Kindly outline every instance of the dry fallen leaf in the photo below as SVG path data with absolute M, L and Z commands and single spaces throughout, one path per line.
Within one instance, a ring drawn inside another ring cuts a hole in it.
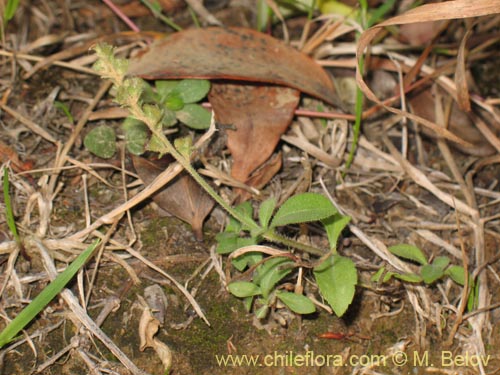
M 251 29 L 241 28 L 212 28 L 185 30 L 168 36 L 152 44 L 147 51 L 131 60 L 129 74 L 149 79 L 176 79 L 191 78 L 232 80 L 236 81 L 269 83 L 294 88 L 333 105 L 337 101 L 334 87 L 329 75 L 309 57 L 270 36 Z
M 271 156 L 282 134 L 288 128 L 301 95 L 297 90 L 278 86 L 247 85 L 231 83 L 213 83 L 209 98 L 219 123 L 236 129 L 227 131 L 228 139 L 228 147 L 233 158 L 232 177 L 245 183 L 251 173 Z
M 169 347 L 165 343 L 154 337 L 158 331 L 161 323 L 153 316 L 150 308 L 146 307 L 145 306 L 139 323 L 140 351 L 144 351 L 145 349 L 150 347 L 154 349 L 162 362 L 166 372 L 167 374 L 172 364 L 172 354 Z
M 206 192 L 186 173 L 182 173 L 161 190 L 153 196 L 153 200 L 163 209 L 172 215 L 190 224 L 197 239 L 202 241 L 203 237 L 202 229 L 204 220 L 214 206 L 214 202 Z M 133 163 L 137 173 L 142 180 L 147 184 L 151 183 L 161 171 L 165 169 L 168 162 L 166 157 L 159 161 L 154 162 L 142 157 L 132 156 Z
M 182 31 L 157 42 L 145 53 L 132 60 L 128 73 L 150 79 L 204 78 L 212 80 L 212 88 L 209 97 L 218 122 L 228 127 L 228 146 L 233 158 L 232 176 L 239 181 L 246 182 L 251 173 L 261 165 L 271 156 L 281 136 L 290 124 L 299 101 L 301 92 L 317 97 L 331 104 L 337 101 L 332 81 L 327 73 L 309 57 L 269 36 L 250 29 L 238 28 L 208 28 Z

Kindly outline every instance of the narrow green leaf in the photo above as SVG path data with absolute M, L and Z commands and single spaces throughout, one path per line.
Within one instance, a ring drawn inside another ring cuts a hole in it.
M 204 108 L 200 105 L 196 104 L 186 104 L 182 110 L 176 112 L 176 115 L 179 120 L 187 126 L 193 129 L 201 130 L 209 128 L 211 120 L 211 113 Z
M 116 137 L 114 129 L 106 125 L 102 125 L 97 127 L 93 129 L 88 133 L 84 139 L 84 144 L 87 149 L 95 155 L 104 159 L 110 158 L 115 154 L 116 150 Z
M 467 305 L 468 311 L 473 311 L 477 309 L 479 293 L 479 282 L 474 282 L 474 280 L 471 280 L 469 290 L 470 290 Z
M 21 0 L 8 0 L 6 4 L 5 3 L 4 16 L 4 20 L 7 22 L 11 20 L 14 16 L 16 11 L 17 11 L 20 1 Z
M 256 319 L 264 319 L 268 314 L 269 310 L 269 306 L 267 304 L 262 306 L 255 312 Z
M 369 13 L 370 16 L 367 23 L 367 27 L 370 27 L 382 20 L 385 15 L 392 9 L 396 0 L 386 0 L 377 8 L 373 10 Z
M 276 206 L 276 200 L 273 196 L 263 202 L 260 206 L 259 211 L 259 220 L 260 224 L 263 229 L 267 229 L 271 218 L 273 213 Z
M 181 98 L 185 104 L 200 102 L 199 101 L 207 95 L 210 89 L 210 83 L 208 80 L 196 79 L 185 79 L 180 81 L 178 85 L 176 86 L 175 91 Z
M 252 307 L 253 301 L 253 296 L 245 298 L 244 298 L 243 302 L 245 310 L 248 312 L 250 312 Z
M 344 314 L 354 298 L 355 288 L 357 281 L 357 274 L 355 264 L 351 259 L 335 254 L 326 259 L 324 262 L 314 269 L 314 274 L 319 288 L 322 295 L 327 301 L 339 318 Z
M 270 227 L 273 228 L 279 226 L 321 220 L 333 215 L 337 213 L 337 211 L 330 201 L 327 198 L 320 194 L 314 193 L 304 193 L 293 196 L 283 203 L 272 220 Z
M 65 103 L 58 101 L 54 101 L 54 107 L 62 111 L 66 117 L 67 117 L 70 122 L 70 123 L 74 123 L 74 119 L 68 107 Z
M 385 267 L 382 266 L 371 278 L 370 280 L 373 282 L 380 283 L 386 283 L 396 274 L 393 272 L 386 271 Z
M 349 216 L 344 216 L 339 213 L 333 215 L 322 220 L 321 221 L 326 231 L 330 246 L 330 249 L 336 249 L 338 240 L 342 232 L 349 223 L 351 219 Z
M 304 295 L 300 295 L 295 293 L 288 292 L 276 291 L 276 296 L 292 311 L 298 314 L 310 314 L 315 312 L 316 308 L 312 301 Z
M 12 340 L 16 334 L 24 328 L 38 313 L 44 309 L 47 305 L 66 285 L 86 262 L 93 253 L 99 242 L 100 241 L 96 241 L 85 250 L 60 274 L 50 283 L 46 286 L 40 294 L 32 300 L 30 304 L 19 313 L 14 320 L 13 319 L 0 334 L 0 348 Z
M 406 273 L 402 274 L 398 273 L 391 273 L 391 276 L 400 280 L 413 283 L 419 283 L 423 281 L 423 278 L 419 275 L 412 273 Z
M 237 297 L 242 298 L 250 297 L 253 296 L 261 294 L 261 290 L 260 290 L 259 286 L 255 285 L 254 283 L 242 281 L 236 281 L 238 282 L 233 282 L 228 285 L 228 288 L 231 293 Z
M 405 244 L 401 244 L 397 245 L 391 246 L 388 249 L 390 252 L 399 257 L 413 261 L 418 263 L 424 265 L 428 263 L 426 258 L 423 252 L 417 247 L 413 245 Z

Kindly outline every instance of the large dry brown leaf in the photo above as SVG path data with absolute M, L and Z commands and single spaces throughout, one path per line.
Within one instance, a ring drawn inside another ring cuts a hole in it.
M 197 239 L 202 241 L 203 237 L 202 227 L 204 220 L 214 206 L 214 202 L 202 188 L 187 174 L 183 173 L 173 180 L 168 185 L 153 196 L 153 200 L 163 209 L 172 215 L 190 224 Z M 137 173 L 142 180 L 147 184 L 151 183 L 166 167 L 166 163 L 164 159 L 160 161 L 153 162 L 143 157 L 132 156 L 133 163 Z
M 218 79 L 268 83 L 294 88 L 331 104 L 335 104 L 336 98 L 334 87 L 329 75 L 310 58 L 276 39 L 251 29 L 241 28 L 213 28 L 185 30 L 171 35 L 151 45 L 148 51 L 132 60 L 129 69 L 129 74 L 149 79 L 176 79 L 185 78 Z
M 147 52 L 132 60 L 129 73 L 150 79 L 202 78 L 213 80 L 209 99 L 212 105 L 218 122 L 234 128 L 228 131 L 228 146 L 233 158 L 232 176 L 239 181 L 246 182 L 252 172 L 264 163 L 272 154 L 280 138 L 291 122 L 294 111 L 300 99 L 301 91 L 330 103 L 336 102 L 336 95 L 332 81 L 326 72 L 309 57 L 269 36 L 250 29 L 238 28 L 208 28 L 181 31 L 153 44 Z
M 228 146 L 233 158 L 232 176 L 239 181 L 245 182 L 251 173 L 271 156 L 282 134 L 288 127 L 292 119 L 294 111 L 300 99 L 300 94 L 297 90 L 285 87 L 229 83 L 213 83 L 209 98 L 214 110 L 218 122 L 225 125 L 234 127 L 234 130 L 227 130 Z

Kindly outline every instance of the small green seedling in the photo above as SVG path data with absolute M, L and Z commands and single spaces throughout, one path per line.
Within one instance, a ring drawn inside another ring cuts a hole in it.
M 93 67 L 104 78 L 109 79 L 113 82 L 116 102 L 129 110 L 130 118 L 125 123 L 126 139 L 132 138 L 142 140 L 133 144 L 131 151 L 139 153 L 143 151 L 143 139 L 147 140 L 146 149 L 163 154 L 169 153 L 191 176 L 231 217 L 230 221 L 224 232 L 217 236 L 219 253 L 228 254 L 243 246 L 255 244 L 265 241 L 281 244 L 289 248 L 305 252 L 321 257 L 321 263 L 314 268 L 313 276 L 317 280 L 320 293 L 332 307 L 336 314 L 342 316 L 353 299 L 357 280 L 356 269 L 352 261 L 337 254 L 336 249 L 337 238 L 350 219 L 339 214 L 330 201 L 320 194 L 310 193 L 299 194 L 290 198 L 276 211 L 276 202 L 273 198 L 263 202 L 258 213 L 258 223 L 254 220 L 252 207 L 249 202 L 235 208 L 231 207 L 190 164 L 191 144 L 183 140 L 176 140 L 172 143 L 163 133 L 163 129 L 178 120 L 193 128 L 205 128 L 209 123 L 202 124 L 204 120 L 197 116 L 200 107 L 194 104 L 206 95 L 210 87 L 206 81 L 183 80 L 179 81 L 157 81 L 154 87 L 148 85 L 142 79 L 126 76 L 128 61 L 114 57 L 114 47 L 104 44 L 95 47 L 99 59 Z M 298 264 L 264 259 L 261 253 L 247 253 L 233 260 L 234 267 L 241 271 L 249 267 L 256 267 L 251 284 L 239 284 L 230 287 L 236 294 L 248 299 L 258 296 L 263 306 L 274 306 L 274 297 L 280 300 L 293 311 L 300 313 L 313 311 L 310 301 L 306 302 L 307 297 L 298 294 L 294 297 L 288 292 L 281 290 L 279 283 L 286 277 L 292 277 Z M 321 221 L 326 230 L 331 247 L 330 253 L 290 239 L 280 234 L 276 229 L 305 222 Z M 96 143 L 103 142 L 102 137 L 96 137 Z M 261 275 L 269 273 L 270 277 L 267 279 Z M 264 307 L 260 314 L 264 316 Z
M 28 325 L 33 318 L 47 306 L 50 302 L 67 284 L 92 255 L 99 242 L 98 240 L 97 240 L 84 251 L 60 274 L 50 283 L 46 286 L 40 294 L 31 301 L 29 305 L 22 310 L 7 326 L 0 334 L 0 348 L 1 348 L 13 340 L 16 334 L 17 334 Z
M 423 283 L 430 285 L 435 283 L 444 277 L 449 277 L 456 283 L 461 286 L 465 286 L 465 271 L 462 266 L 452 265 L 450 259 L 446 256 L 439 256 L 433 259 L 432 263 L 429 263 L 425 255 L 422 250 L 415 246 L 407 244 L 400 244 L 387 248 L 391 253 L 403 259 L 421 265 L 419 272 L 411 273 L 404 273 L 388 271 L 382 266 L 372 277 L 373 282 L 384 283 L 394 278 L 407 282 L 414 283 Z M 474 306 L 476 305 L 479 283 L 475 283 L 470 274 L 468 284 L 469 289 L 468 306 L 469 311 L 473 310 Z
M 198 103 L 207 95 L 210 89 L 210 82 L 205 80 L 184 79 L 186 80 L 158 80 L 154 82 L 154 88 L 141 79 L 142 88 L 141 103 L 150 109 L 150 116 L 159 117 L 162 129 L 165 129 L 181 123 L 194 130 L 203 130 L 209 127 L 211 119 L 211 114 Z M 135 155 L 141 155 L 147 150 L 158 151 L 154 138 L 151 142 L 151 133 L 145 123 L 133 117 L 127 117 L 122 124 L 122 129 L 125 138 L 127 150 Z M 84 140 L 85 147 L 96 156 L 107 159 L 115 155 L 117 138 L 113 127 L 102 125 L 91 130 L 86 136 Z
M 292 197 L 285 201 L 275 214 L 276 202 L 272 197 L 261 204 L 258 214 L 259 222 L 258 229 L 247 228 L 232 218 L 225 230 L 217 236 L 218 246 L 217 251 L 222 254 L 228 254 L 244 246 L 255 245 L 267 239 L 273 240 L 279 236 L 276 231 L 277 227 L 316 221 L 320 221 L 325 228 L 331 248 L 331 255 L 324 254 L 324 260 L 313 269 L 313 275 L 318 285 L 320 292 L 338 316 L 342 316 L 354 298 L 355 287 L 357 283 L 357 274 L 355 266 L 351 260 L 336 253 L 337 241 L 342 231 L 349 222 L 350 218 L 340 215 L 328 199 L 320 194 L 312 193 L 303 193 Z M 264 259 L 262 254 L 255 252 L 248 252 L 234 259 L 232 264 L 239 272 L 263 262 L 255 269 L 251 282 L 236 281 L 228 286 L 231 293 L 240 298 L 245 298 L 245 305 L 249 310 L 255 297 L 255 305 L 259 307 L 254 311 L 258 318 L 266 317 L 270 307 L 274 305 L 277 298 L 287 306 L 290 310 L 299 314 L 308 314 L 315 311 L 313 302 L 304 295 L 281 291 L 278 283 L 300 266 L 288 257 L 272 257 Z M 254 220 L 252 206 L 247 201 L 236 209 L 250 220 Z

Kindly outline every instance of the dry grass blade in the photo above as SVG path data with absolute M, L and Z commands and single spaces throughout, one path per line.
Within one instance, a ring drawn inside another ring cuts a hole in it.
M 379 24 L 365 31 L 361 36 L 358 44 L 356 50 L 358 65 L 356 72 L 356 80 L 365 95 L 371 100 L 381 105 L 390 112 L 404 116 L 432 130 L 438 135 L 464 146 L 470 146 L 469 143 L 440 127 L 436 124 L 425 119 L 386 105 L 382 103 L 368 86 L 364 80 L 359 69 L 359 62 L 364 52 L 369 46 L 371 41 L 387 26 L 399 25 L 412 23 L 442 20 L 459 19 L 482 16 L 500 13 L 499 1 L 481 0 L 470 2 L 466 0 L 456 0 L 443 3 L 428 4 L 412 9 L 401 15 L 394 17 Z
M 449 206 L 456 209 L 460 212 L 466 214 L 471 217 L 478 217 L 478 211 L 465 203 L 444 192 L 438 188 L 429 180 L 425 174 L 413 166 L 406 160 L 402 156 L 388 138 L 384 136 L 383 139 L 385 144 L 392 154 L 399 162 L 408 175 L 419 185 L 425 188 Z
M 40 126 L 5 104 L 0 101 L 0 108 L 6 112 L 24 125 L 36 134 L 47 140 L 52 143 L 57 144 L 57 140 L 53 136 Z
M 64 289 L 61 293 L 61 297 L 65 300 L 72 312 L 80 323 L 102 342 L 118 359 L 125 367 L 135 375 L 148 375 L 136 366 L 99 327 L 94 320 L 89 317 L 87 313 L 80 304 L 77 297 L 68 289 Z M 40 241 L 35 239 L 34 242 L 38 248 L 43 262 L 47 272 L 52 280 L 57 276 L 57 271 L 54 265 L 53 260 L 47 250 Z

